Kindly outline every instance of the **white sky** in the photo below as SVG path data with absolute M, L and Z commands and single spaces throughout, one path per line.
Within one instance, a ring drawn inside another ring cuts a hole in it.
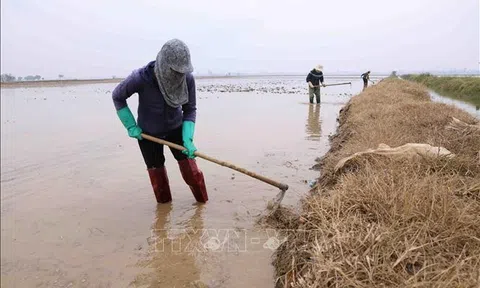
M 479 35 L 480 0 L 405 0 L 401 1 L 381 0 L 299 0 L 295 1 L 279 0 L 213 0 L 209 1 L 195 0 L 174 1 L 170 0 L 86 0 L 80 1 L 58 0 L 1 0 L 1 71 L 19 76 L 38 74 L 48 78 L 56 78 L 59 73 L 69 78 L 124 76 L 154 59 L 164 42 L 175 37 L 189 44 L 196 73 L 205 74 L 210 70 L 215 73 L 306 73 L 317 63 L 323 64 L 326 72 L 355 71 L 389 72 L 393 70 L 433 70 L 466 69 L 478 71 L 480 50 Z

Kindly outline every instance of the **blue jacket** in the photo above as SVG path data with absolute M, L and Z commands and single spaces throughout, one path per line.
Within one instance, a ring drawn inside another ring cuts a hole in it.
M 306 78 L 306 82 L 310 82 L 315 86 L 319 86 L 320 82 L 321 83 L 323 84 L 324 80 L 323 72 L 322 71 L 318 71 L 318 72 L 314 69 L 312 69 L 309 73 Z
M 137 123 L 140 128 L 147 134 L 158 137 L 164 137 L 171 131 L 180 127 L 183 121 L 190 121 L 195 122 L 196 118 L 196 94 L 195 81 L 192 74 L 187 74 L 186 76 L 189 98 L 189 102 L 177 108 L 173 108 L 167 104 L 159 88 L 154 72 L 155 60 L 145 66 L 132 72 L 129 76 L 116 86 L 112 94 L 115 109 L 118 110 L 127 106 L 127 99 L 135 93 L 139 94 L 138 116 Z

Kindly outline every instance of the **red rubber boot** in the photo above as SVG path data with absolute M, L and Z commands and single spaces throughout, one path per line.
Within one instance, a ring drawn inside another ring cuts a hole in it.
M 181 173 L 184 180 L 190 188 L 197 202 L 201 202 L 204 203 L 208 201 L 208 196 L 207 192 L 204 178 L 203 173 L 198 169 L 195 159 L 187 159 L 178 161 Z
M 157 203 L 167 203 L 172 201 L 171 193 L 169 185 L 169 182 L 165 166 L 160 168 L 154 168 L 148 169 L 148 171 L 151 183 L 155 196 Z

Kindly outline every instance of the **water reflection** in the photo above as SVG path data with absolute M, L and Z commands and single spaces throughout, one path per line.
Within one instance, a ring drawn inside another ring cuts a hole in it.
M 321 106 L 317 104 L 309 104 L 308 107 L 308 116 L 306 126 L 306 131 L 307 137 L 305 137 L 309 140 L 315 141 L 319 141 L 320 139 L 321 133 L 321 129 L 320 110 Z
M 152 227 L 151 236 L 148 242 L 150 246 L 147 258 L 138 265 L 152 271 L 137 276 L 132 286 L 161 287 L 189 287 L 194 283 L 200 279 L 200 270 L 196 261 L 196 256 L 201 250 L 201 245 L 199 246 L 203 231 L 203 218 L 202 213 L 205 205 L 200 205 L 194 206 L 194 213 L 186 220 L 181 222 L 178 228 L 169 228 L 172 224 L 169 218 L 171 213 L 172 208 L 171 204 L 157 206 L 156 220 Z
M 467 112 L 472 114 L 475 117 L 480 119 L 480 109 L 479 105 L 475 105 L 471 103 L 462 101 L 456 99 L 445 97 L 431 90 L 429 90 L 431 97 L 433 101 L 455 106 Z

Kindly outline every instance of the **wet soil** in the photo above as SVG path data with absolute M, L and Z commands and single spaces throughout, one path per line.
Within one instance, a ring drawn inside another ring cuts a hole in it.
M 198 159 L 198 163 L 205 175 L 210 201 L 205 205 L 197 205 L 185 183 L 169 150 L 165 150 L 173 200 L 172 204 L 156 205 L 138 145 L 126 132 L 116 116 L 111 99 L 114 83 L 75 86 L 1 89 L 1 287 L 273 287 L 275 281 L 271 261 L 272 252 L 276 248 L 275 231 L 265 230 L 255 225 L 255 221 L 278 192 L 276 188 L 232 170 Z M 361 83 L 356 81 L 350 86 L 335 86 L 322 89 L 322 105 L 310 104 L 303 77 L 267 78 L 202 79 L 197 81 L 198 93 L 198 111 L 195 141 L 198 151 L 290 185 L 282 204 L 294 206 L 309 189 L 307 181 L 320 176 L 312 169 L 316 158 L 328 151 L 328 136 L 335 132 L 338 112 L 351 96 L 361 90 Z M 128 100 L 132 111 L 136 112 L 137 98 L 136 94 Z M 329 79 L 330 83 L 342 82 L 346 79 Z

